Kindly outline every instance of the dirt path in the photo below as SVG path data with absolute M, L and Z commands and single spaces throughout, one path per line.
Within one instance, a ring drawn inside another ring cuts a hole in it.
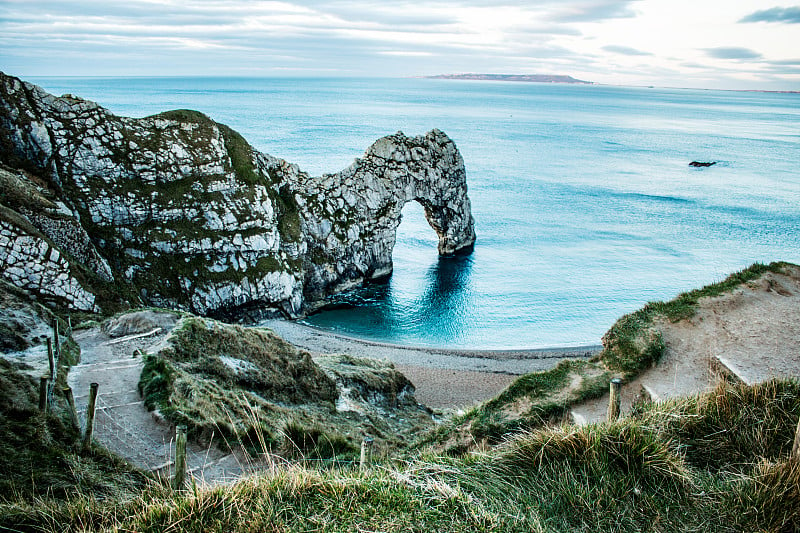
M 82 425 L 85 425 L 85 414 L 90 383 L 95 382 L 99 384 L 94 430 L 95 440 L 139 467 L 169 476 L 174 462 L 174 428 L 168 423 L 158 420 L 145 408 L 137 387 L 143 365 L 142 358 L 133 356 L 135 350 L 152 351 L 164 340 L 175 323 L 175 316 L 167 313 L 151 313 L 159 328 L 156 333 L 136 338 L 136 334 L 114 339 L 99 328 L 78 331 L 73 335 L 81 348 L 81 362 L 70 370 L 69 383 L 73 390 Z M 248 467 L 246 461 L 240 461 L 236 456 L 221 451 L 214 445 L 202 448 L 190 442 L 187 451 L 187 468 L 196 480 L 209 484 L 215 484 L 239 477 Z
M 666 399 L 711 390 L 722 373 L 751 385 L 774 377 L 789 378 L 800 378 L 800 267 L 787 267 L 786 274 L 767 273 L 757 280 L 744 285 L 728 294 L 700 300 L 696 314 L 692 318 L 674 323 L 663 321 L 657 324 L 666 345 L 664 356 L 656 367 L 644 372 L 622 389 L 622 411 L 627 411 L 640 394 L 655 400 Z M 602 420 L 606 415 L 607 397 L 577 407 L 573 410 L 578 421 Z

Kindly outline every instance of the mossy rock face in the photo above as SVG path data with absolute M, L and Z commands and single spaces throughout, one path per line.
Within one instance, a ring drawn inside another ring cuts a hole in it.
M 411 139 L 400 133 L 378 140 L 361 159 L 340 173 L 312 178 L 290 163 L 256 151 L 238 133 L 199 112 L 181 109 L 138 119 L 118 117 L 96 104 L 73 97 L 58 98 L 33 85 L 0 73 L 0 163 L 35 174 L 52 196 L 13 177 L 0 179 L 0 187 L 13 205 L 59 205 L 58 211 L 84 232 L 107 264 L 101 282 L 78 280 L 101 298 L 101 307 L 118 307 L 119 301 L 181 309 L 208 316 L 298 316 L 318 306 L 328 295 L 361 281 L 383 277 L 391 271 L 391 254 L 402 207 L 408 200 L 421 202 L 439 238 L 442 255 L 470 248 L 475 239 L 463 161 L 451 139 L 438 130 Z M 60 252 L 95 271 L 71 243 L 56 242 Z M 37 232 L 51 223 L 28 218 Z

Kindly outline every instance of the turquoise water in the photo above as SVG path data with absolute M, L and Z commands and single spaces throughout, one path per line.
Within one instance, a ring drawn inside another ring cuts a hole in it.
M 395 271 L 388 284 L 364 287 L 339 299 L 337 309 L 310 316 L 305 322 L 347 334 L 403 344 L 480 348 L 548 347 L 595 344 L 618 317 L 652 300 L 669 299 L 683 291 L 716 281 L 754 262 L 780 260 L 800 262 L 800 94 L 785 94 L 413 79 L 147 79 L 52 78 L 31 80 L 57 94 L 70 92 L 94 100 L 120 115 L 143 116 L 174 108 L 195 108 L 241 132 L 257 149 L 293 161 L 312 174 L 337 171 L 351 163 L 378 137 L 400 130 L 412 135 L 439 127 L 455 140 L 465 159 L 478 239 L 472 256 L 438 259 L 435 236 L 415 204 L 406 206 L 394 255 Z M 687 165 L 692 160 L 719 161 L 714 167 L 695 169 Z

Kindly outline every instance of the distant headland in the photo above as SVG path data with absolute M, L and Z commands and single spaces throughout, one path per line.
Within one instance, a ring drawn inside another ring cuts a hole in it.
M 537 83 L 559 83 L 582 84 L 593 84 L 593 82 L 580 80 L 567 75 L 533 74 L 493 74 L 467 73 L 465 74 L 445 74 L 426 76 L 424 77 L 428 79 L 444 79 L 467 80 L 500 81 L 530 82 Z

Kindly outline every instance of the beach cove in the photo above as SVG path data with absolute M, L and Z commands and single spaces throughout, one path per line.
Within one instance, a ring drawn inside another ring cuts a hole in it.
M 488 350 L 440 349 L 427 347 L 395 345 L 340 335 L 329 331 L 304 325 L 295 321 L 269 320 L 260 325 L 271 329 L 292 344 L 316 354 L 329 354 L 346 353 L 351 355 L 391 361 L 397 369 L 407 376 L 415 386 L 417 400 L 433 409 L 452 408 L 463 409 L 495 396 L 522 374 L 551 369 L 561 360 L 569 358 L 585 359 L 599 353 L 601 346 L 592 346 L 569 348 L 514 350 Z

